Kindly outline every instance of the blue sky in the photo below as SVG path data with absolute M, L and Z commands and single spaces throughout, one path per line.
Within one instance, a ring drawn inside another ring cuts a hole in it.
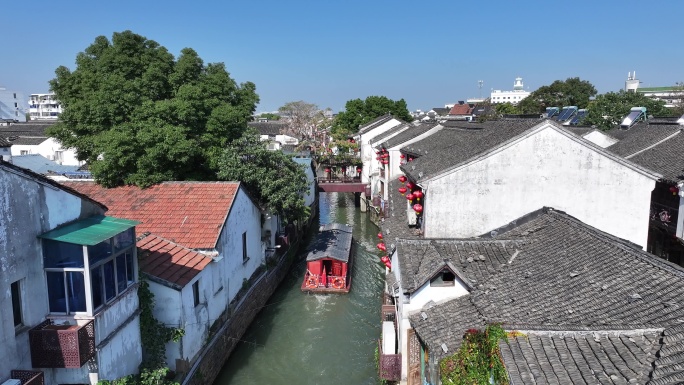
M 29 95 L 48 91 L 48 82 L 60 64 L 74 69 L 74 58 L 101 34 L 111 39 L 112 33 L 129 29 L 161 44 L 176 56 L 184 46 L 194 48 L 205 62 L 223 62 L 235 80 L 255 82 L 261 101 L 257 111 L 272 111 L 289 101 L 303 100 L 339 112 L 347 100 L 375 95 L 407 100 L 409 110 L 425 110 L 479 95 L 477 80 L 483 80 L 482 96 L 494 89 L 511 90 L 515 77 L 521 76 L 530 91 L 559 79 L 578 77 L 593 83 L 600 93 L 621 89 L 629 71 L 635 71 L 643 86 L 666 86 L 684 80 L 684 29 L 681 24 L 684 0 L 635 1 L 631 0 L 604 0 L 561 2 L 510 0 L 469 2 L 456 1 L 350 0 L 231 1 L 119 0 L 109 2 L 73 0 L 59 2 L 36 0 L 30 2 L 12 1 L 3 5 L 2 54 L 0 61 L 0 86 Z

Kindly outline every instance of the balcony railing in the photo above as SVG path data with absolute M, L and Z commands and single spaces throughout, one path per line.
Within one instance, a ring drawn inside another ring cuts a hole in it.
M 95 345 L 94 324 L 92 320 L 83 325 L 56 325 L 50 320 L 46 320 L 29 331 L 29 339 L 32 364 L 33 368 L 80 368 L 95 355 Z
M 22 385 L 44 385 L 45 381 L 44 380 L 44 375 L 42 371 L 17 370 L 12 370 L 10 378 L 20 380 Z
M 379 378 L 389 381 L 399 381 L 401 378 L 401 354 L 384 354 L 382 347 L 382 342 L 378 339 L 379 363 Z

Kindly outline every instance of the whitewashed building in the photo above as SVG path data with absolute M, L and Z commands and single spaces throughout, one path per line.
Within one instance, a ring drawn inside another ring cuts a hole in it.
M 137 372 L 142 359 L 137 289 L 137 263 L 135 243 L 135 226 L 137 222 L 104 216 L 107 209 L 104 205 L 40 175 L 0 160 L 0 289 L 4 294 L 0 299 L 0 383 L 14 377 L 24 380 L 33 378 L 48 385 L 67 384 L 95 384 L 100 380 L 113 380 Z
M 362 164 L 361 183 L 370 183 L 371 174 L 380 174 L 382 166 L 376 159 L 377 156 L 371 142 L 377 136 L 403 123 L 403 122 L 395 118 L 388 114 L 378 118 L 371 122 L 359 128 L 359 130 L 353 138 L 359 146 L 359 150 Z
M 62 112 L 62 107 L 60 102 L 56 98 L 54 93 L 46 93 L 44 94 L 31 94 L 29 100 L 29 112 L 30 120 L 57 120 Z
M 62 165 L 75 166 L 82 166 L 85 162 L 77 160 L 77 154 L 74 148 L 65 148 L 57 139 L 48 136 L 46 132 L 55 122 L 35 121 L 23 123 L 16 123 L 0 127 L 0 136 L 9 139 L 12 144 L 12 155 L 28 155 L 39 154 L 50 160 Z
M 22 93 L 7 89 L 0 86 L 0 120 L 12 120 L 20 122 L 26 122 L 26 115 L 28 111 L 28 106 Z
M 585 223 L 622 238 L 627 239 L 643 247 L 647 242 L 651 192 L 660 176 L 604 149 L 574 134 L 555 122 L 548 120 L 515 120 L 493 122 L 477 127 L 444 129 L 420 142 L 404 147 L 402 151 L 417 158 L 401 168 L 422 189 L 425 196 L 421 230 L 426 237 L 477 237 L 543 206 L 554 207 L 576 217 Z
M 514 105 L 518 104 L 521 100 L 529 96 L 530 92 L 524 89 L 523 79 L 521 77 L 517 77 L 514 83 L 513 90 L 491 90 L 490 101 L 492 104 L 509 103 Z
M 197 356 L 209 336 L 211 326 L 223 317 L 231 302 L 261 265 L 266 263 L 266 256 L 274 251 L 278 240 L 280 220 L 278 216 L 263 214 L 239 182 L 166 182 L 143 189 L 133 186 L 106 189 L 92 182 L 64 182 L 67 186 L 106 204 L 112 213 L 120 217 L 139 221 L 138 232 L 149 235 L 137 242 L 142 254 L 141 271 L 150 278 L 150 289 L 156 297 L 155 317 L 166 325 L 185 329 L 185 334 L 180 341 L 167 343 L 167 364 L 172 370 L 185 371 Z

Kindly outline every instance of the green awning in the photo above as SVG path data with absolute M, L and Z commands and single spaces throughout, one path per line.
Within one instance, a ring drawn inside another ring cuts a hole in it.
M 40 238 L 81 245 L 94 246 L 118 234 L 131 228 L 141 222 L 112 217 L 102 216 L 96 216 L 84 219 L 39 235 Z

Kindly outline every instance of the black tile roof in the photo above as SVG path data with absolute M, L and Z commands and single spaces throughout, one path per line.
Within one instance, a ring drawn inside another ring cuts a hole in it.
M 12 145 L 12 143 L 6 139 L 2 137 L 0 137 L 0 147 L 11 147 Z
M 628 159 L 629 160 L 644 167 L 659 173 L 663 175 L 662 179 L 673 182 L 677 182 L 684 179 L 684 134 L 680 129 L 674 136 Z
M 435 107 L 437 108 L 432 108 L 431 111 L 433 111 L 439 115 L 440 116 L 446 115 L 450 112 L 450 108 L 445 108 Z
M 380 144 L 387 138 L 402 131 L 406 130 L 410 128 L 410 123 L 403 123 L 397 125 L 382 133 L 372 138 L 369 142 L 372 146 L 376 146 Z
M 385 141 L 381 143 L 385 148 L 389 148 L 394 147 L 410 140 L 427 132 L 439 124 L 432 122 L 434 123 L 423 123 L 418 125 L 414 125 L 408 129 Z
M 429 316 L 425 320 L 419 313 L 411 315 L 410 320 L 420 337 L 429 347 L 431 351 L 441 353 L 441 343 L 452 344 L 447 337 L 480 325 L 454 324 L 450 319 L 482 318 L 484 323 L 500 322 L 508 329 L 549 331 L 554 330 L 613 330 L 662 329 L 678 325 L 684 321 L 684 269 L 643 251 L 633 244 L 600 231 L 564 213 L 549 209 L 544 209 L 508 228 L 503 228 L 491 239 L 515 241 L 519 251 L 505 263 L 478 270 L 480 277 L 470 294 L 423 310 Z M 463 242 L 489 242 L 485 239 L 451 240 L 456 245 Z M 684 344 L 684 332 L 672 339 Z M 467 302 L 471 304 L 463 309 L 456 305 Z M 452 330 L 448 336 L 438 331 Z M 460 257 L 454 249 L 454 260 Z M 470 316 L 463 315 L 465 311 L 474 313 Z
M 38 145 L 42 143 L 47 140 L 48 140 L 48 137 L 10 137 L 9 139 L 13 145 Z
M 8 126 L 0 126 L 0 137 L 13 137 L 17 136 L 34 137 L 47 137 L 46 130 L 50 127 L 56 123 L 54 122 L 25 122 L 27 123 L 22 122 L 20 123 L 15 123 Z
M 659 347 L 660 331 L 646 330 L 637 332 L 623 331 L 599 332 L 557 332 L 551 333 L 535 332 L 522 336 L 509 337 L 507 342 L 501 341 L 499 345 L 504 364 L 509 375 L 510 385 L 559 384 L 647 384 L 656 352 Z
M 308 249 L 307 261 L 313 261 L 325 258 L 331 258 L 344 262 L 348 262 L 352 245 L 352 228 L 350 225 L 335 223 L 320 226 L 319 232 L 314 239 Z
M 464 121 L 454 121 L 448 122 L 451 126 L 419 141 L 403 147 L 401 150 L 414 155 L 418 158 L 400 167 L 403 171 L 417 181 L 428 178 L 468 160 L 473 157 L 496 147 L 532 128 L 544 120 L 538 119 L 518 119 L 514 120 L 506 120 L 490 121 L 482 123 L 475 123 Z
M 359 127 L 359 129 L 358 133 L 361 134 L 365 133 L 393 119 L 393 116 L 390 114 L 386 114 L 368 123 Z
M 607 150 L 624 157 L 628 157 L 657 143 L 678 132 L 682 127 L 675 123 L 671 124 L 648 124 L 644 122 L 640 122 L 628 129 L 614 128 L 604 132 L 608 135 L 618 140 L 618 142 L 608 147 Z
M 257 130 L 261 135 L 270 135 L 272 136 L 277 135 L 281 135 L 288 125 L 284 122 L 274 121 L 269 122 L 249 122 L 248 125 L 253 128 Z

